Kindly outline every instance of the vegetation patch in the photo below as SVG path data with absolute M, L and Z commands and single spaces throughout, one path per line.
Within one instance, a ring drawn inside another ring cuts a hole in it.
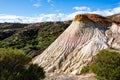
M 32 58 L 31 57 L 24 54 L 22 50 L 14 49 L 10 48 L 4 49 L 6 48 L 0 48 L 0 80 L 40 80 L 44 78 L 45 78 L 45 73 L 43 69 L 43 68 L 40 67 L 36 64 L 28 64 L 31 60 Z
M 99 80 L 120 80 L 120 54 L 116 52 L 107 50 L 103 50 L 101 51 L 94 57 L 93 62 L 92 64 L 86 67 L 85 67 L 81 70 L 81 74 L 89 72 L 92 72 L 96 74 L 96 78 Z
M 70 22 L 66 23 L 62 22 L 55 22 L 57 23 L 51 22 L 46 22 L 44 23 L 28 24 L 13 24 L 15 25 L 11 24 L 1 24 L 0 31 L 0 48 L 13 48 L 13 49 L 15 48 L 23 50 L 25 54 L 30 55 L 33 57 L 41 53 L 42 53 L 42 51 L 46 49 L 58 36 L 69 26 Z M 7 33 L 10 33 L 10 31 L 16 31 L 13 33 L 10 34 L 12 35 L 8 35 Z M 4 26 L 8 26 L 6 27 L 2 27 L 2 25 Z M 15 27 L 16 25 L 16 29 Z M 6 34 L 5 33 L 6 30 Z

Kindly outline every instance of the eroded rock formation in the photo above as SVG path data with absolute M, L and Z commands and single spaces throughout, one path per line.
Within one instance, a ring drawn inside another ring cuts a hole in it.
M 36 63 L 43 67 L 44 67 L 45 71 L 51 73 L 61 73 L 68 74 L 66 73 L 76 74 L 80 74 L 82 67 L 88 65 L 92 60 L 93 56 L 95 56 L 100 50 L 109 48 L 120 50 L 120 27 L 118 24 L 114 23 L 110 20 L 107 18 L 94 14 L 78 14 L 80 15 L 76 15 L 75 18 L 69 27 L 53 42 L 42 54 L 37 56 L 33 61 L 33 63 Z
M 120 14 L 117 14 L 112 16 L 112 20 L 117 23 L 120 24 Z

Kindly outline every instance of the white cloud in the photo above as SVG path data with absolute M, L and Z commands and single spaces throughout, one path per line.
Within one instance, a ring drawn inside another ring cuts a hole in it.
M 79 13 L 94 13 L 99 14 L 105 16 L 107 16 L 120 13 L 120 6 L 118 7 L 114 7 L 116 8 L 110 9 L 100 10 L 100 9 L 92 11 L 89 7 L 84 7 L 86 6 L 82 7 L 74 7 L 73 9 L 77 10 L 77 11 L 72 13 L 72 16 L 74 14 L 75 15 Z
M 41 14 L 35 17 L 28 17 L 20 16 L 12 15 L 0 14 L 0 22 L 13 22 L 28 23 L 42 22 L 49 21 L 62 21 L 69 20 L 73 19 L 76 14 L 87 13 L 94 13 L 99 14 L 105 16 L 107 16 L 120 13 L 120 7 L 112 8 L 114 9 L 99 10 L 100 9 L 93 11 L 88 7 L 74 7 L 73 9 L 77 10 L 76 11 L 72 13 L 68 14 L 61 13 L 55 14 Z
M 41 6 L 39 3 L 35 3 L 35 4 L 32 5 L 37 8 Z
M 99 14 L 105 16 L 107 16 L 120 13 L 120 7 L 117 7 L 112 9 L 100 10 L 93 11 L 90 13 L 94 13 Z
M 40 4 L 42 4 L 41 1 L 42 0 L 29 0 L 32 2 L 32 6 L 37 8 L 43 5 Z
M 5 22 L 19 23 L 34 23 L 39 22 L 52 21 L 61 21 L 65 20 L 65 17 L 66 15 L 60 13 L 58 14 L 40 14 L 39 16 L 35 17 L 25 17 L 21 16 L 11 15 L 1 14 L 0 17 L 0 22 L 4 23 Z
M 81 6 L 83 7 L 74 7 L 73 9 L 81 11 L 90 11 L 90 8 L 85 6 Z

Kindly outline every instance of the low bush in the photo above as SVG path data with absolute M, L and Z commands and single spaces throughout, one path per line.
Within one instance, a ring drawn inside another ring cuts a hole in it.
M 93 61 L 94 63 L 88 66 L 83 68 L 81 72 L 84 73 L 91 72 L 95 73 L 98 80 L 120 80 L 120 54 L 116 52 L 107 50 L 103 50 L 101 51 L 94 57 Z
M 43 68 L 40 67 L 36 64 L 28 64 L 31 60 L 32 58 L 29 56 L 25 55 L 23 51 L 18 49 L 6 48 L 8 49 L 2 48 L 0 48 L 0 80 L 40 80 L 44 78 L 45 77 L 45 73 L 43 69 Z

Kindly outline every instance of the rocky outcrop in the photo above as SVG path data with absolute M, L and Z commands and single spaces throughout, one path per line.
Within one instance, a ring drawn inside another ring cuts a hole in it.
M 117 15 L 112 16 L 112 20 L 117 23 L 120 24 L 120 14 L 115 14 Z
M 75 18 L 69 27 L 53 42 L 42 54 L 37 56 L 33 61 L 33 63 L 36 63 L 43 67 L 44 67 L 45 71 L 49 73 L 53 73 L 76 74 L 80 74 L 82 67 L 87 65 L 92 62 L 93 55 L 94 57 L 97 53 L 98 52 L 103 49 L 111 49 L 109 48 L 120 50 L 120 27 L 116 23 L 112 23 L 112 20 L 110 20 L 107 18 L 94 14 L 78 14 L 80 15 L 76 15 Z
M 111 28 L 106 31 L 106 35 L 108 39 L 108 43 L 110 48 L 120 51 L 120 25 L 119 25 L 115 23 L 113 23 L 111 27 L 109 27 Z
M 111 25 L 112 24 L 112 20 L 109 18 L 101 16 L 97 14 L 83 14 L 85 15 L 90 19 L 96 23 L 102 26 L 107 27 Z

